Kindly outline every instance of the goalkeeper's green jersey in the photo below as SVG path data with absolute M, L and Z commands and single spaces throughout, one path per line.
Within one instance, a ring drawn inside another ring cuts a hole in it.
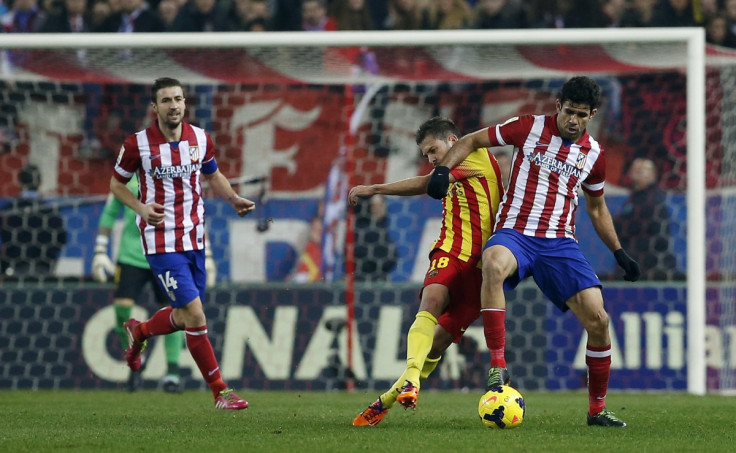
M 146 258 L 142 250 L 142 246 L 140 232 L 136 223 L 136 213 L 117 199 L 114 195 L 110 194 L 103 209 L 99 222 L 99 226 L 108 228 L 112 228 L 122 209 L 124 212 L 123 216 L 124 225 L 118 253 L 117 263 L 130 265 L 141 268 L 149 269 L 150 267 Z M 139 185 L 137 174 L 126 184 L 133 194 L 138 195 Z

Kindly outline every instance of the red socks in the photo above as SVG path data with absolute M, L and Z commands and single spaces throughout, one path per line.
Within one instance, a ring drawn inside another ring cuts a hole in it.
M 490 352 L 491 360 L 491 367 L 498 366 L 506 369 L 505 352 L 505 309 L 481 309 L 485 337 L 487 346 Z
M 586 363 L 588 370 L 589 415 L 594 415 L 601 411 L 605 405 L 605 400 L 610 376 L 611 354 L 611 347 L 610 344 L 604 347 L 598 347 L 587 345 L 586 354 Z
M 205 325 L 200 327 L 186 328 L 186 340 L 188 348 L 194 360 L 197 364 L 204 379 L 212 390 L 216 398 L 220 391 L 228 387 L 221 378 L 220 368 L 207 334 L 207 326 Z
M 175 325 L 172 317 L 173 307 L 166 307 L 159 310 L 148 320 L 139 324 L 138 328 L 135 333 L 138 340 L 142 341 L 152 336 L 161 335 L 165 335 L 182 329 Z

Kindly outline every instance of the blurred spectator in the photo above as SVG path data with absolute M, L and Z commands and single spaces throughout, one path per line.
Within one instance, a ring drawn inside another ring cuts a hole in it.
M 361 201 L 356 207 L 354 257 L 355 255 L 355 281 L 368 281 L 372 282 L 387 281 L 390 272 L 395 268 L 397 261 L 397 250 L 388 233 L 388 216 L 384 197 L 380 195 L 375 195 L 369 199 Z
M 160 32 L 164 31 L 164 23 L 156 12 L 150 10 L 147 3 L 143 0 L 121 0 L 121 10 L 117 12 L 112 12 L 105 18 L 101 24 L 95 31 L 100 32 L 119 32 L 123 33 L 138 32 Z
M 621 20 L 626 9 L 627 0 L 602 0 L 601 10 L 604 16 L 605 26 L 610 27 L 620 27 Z
M 41 184 L 41 174 L 39 168 L 34 165 L 27 165 L 19 171 L 18 180 L 21 190 L 17 198 L 0 208 L 0 274 L 6 278 L 37 279 L 52 276 L 60 253 L 66 242 L 66 232 L 63 219 L 57 208 L 49 206 L 39 195 L 38 190 Z
M 694 13 L 694 17 L 697 23 L 702 24 L 706 22 L 708 18 L 718 13 L 724 0 L 692 0 L 693 4 Z
M 525 12 L 519 5 L 508 0 L 478 0 L 475 9 L 474 28 L 481 29 L 513 29 L 526 27 L 526 17 Z
M 690 27 L 698 25 L 694 16 L 693 6 L 691 0 L 661 0 L 659 6 L 655 10 L 651 25 L 655 27 Z
M 420 0 L 391 0 L 389 3 L 389 11 L 388 16 L 383 26 L 384 29 L 393 30 L 416 30 L 421 28 L 422 9 L 420 7 Z
M 736 0 L 726 0 L 724 6 L 725 16 L 730 29 L 732 33 L 736 35 Z
M 729 27 L 726 19 L 725 14 L 717 14 L 719 15 L 710 16 L 706 23 L 706 40 L 708 43 L 731 48 L 736 48 L 736 37 Z
M 109 2 L 104 0 L 96 0 L 92 6 L 91 11 L 91 30 L 94 31 L 99 29 L 107 17 L 112 14 L 112 10 Z
M 302 30 L 302 7 L 302 1 L 298 0 L 273 0 L 274 6 L 271 13 L 273 30 L 278 31 L 297 31 Z
M 86 0 L 64 0 L 64 3 L 58 3 L 54 9 L 48 16 L 40 30 L 41 32 L 54 33 L 87 32 L 91 31 L 91 23 L 86 8 Z
M 374 30 L 371 13 L 365 3 L 365 0 L 342 0 L 333 3 L 333 14 L 338 30 Z
M 307 31 L 333 31 L 337 30 L 337 24 L 334 18 L 327 15 L 327 10 L 325 0 L 303 0 L 301 9 L 302 13 L 302 30 Z
M 0 17 L 0 21 L 6 33 L 27 33 L 38 32 L 42 27 L 46 19 L 46 14 L 38 4 L 38 0 L 14 0 L 10 9 Z
M 179 32 L 203 32 L 230 31 L 230 27 L 227 15 L 227 11 L 219 7 L 215 0 L 190 0 L 182 6 L 181 6 L 173 24 L 172 31 Z
M 179 3 L 175 0 L 160 0 L 158 8 L 158 13 L 163 22 L 166 31 L 173 31 L 173 24 L 179 10 Z
M 372 25 L 373 23 L 373 29 L 383 29 L 388 17 L 389 0 L 364 0 L 366 4 L 367 8 L 370 12 L 371 20 Z
M 572 5 L 572 0 L 531 0 L 527 5 L 528 11 L 527 15 L 529 22 L 530 28 L 565 28 L 564 17 L 570 9 Z
M 266 0 L 234 0 L 231 4 L 228 16 L 230 23 L 229 27 L 231 31 L 266 31 L 270 29 L 270 12 L 268 4 Z
M 472 27 L 473 19 L 471 7 L 466 0 L 431 0 L 430 6 L 424 11 L 423 18 L 423 29 L 460 29 Z
M 632 0 L 626 8 L 621 18 L 620 23 L 620 27 L 647 27 L 652 26 L 652 21 L 654 17 L 655 8 L 657 4 L 657 0 Z
M 322 266 L 322 218 L 319 214 L 311 219 L 308 237 L 306 242 L 295 267 L 291 280 L 298 283 L 306 283 L 322 281 L 324 279 L 321 268 Z
M 571 0 L 569 6 L 562 16 L 563 28 L 600 28 L 609 26 L 611 22 L 607 15 L 605 14 L 600 0 Z
M 677 271 L 670 233 L 670 214 L 666 202 L 667 194 L 658 187 L 657 172 L 654 162 L 647 158 L 636 158 L 631 164 L 628 173 L 631 192 L 618 215 L 613 219 L 621 244 L 640 265 L 642 273 L 641 278 L 645 280 L 659 280 L 682 279 L 683 275 Z

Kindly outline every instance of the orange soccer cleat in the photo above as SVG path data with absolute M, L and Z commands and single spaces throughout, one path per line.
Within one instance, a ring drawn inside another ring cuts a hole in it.
M 385 417 L 389 410 L 390 409 L 383 406 L 382 402 L 379 397 L 377 400 L 370 405 L 362 412 L 355 417 L 352 423 L 353 426 L 375 426 Z
M 396 401 L 402 406 L 406 409 L 415 409 L 418 397 L 419 388 L 407 380 L 405 385 L 401 387 L 399 395 L 397 397 Z

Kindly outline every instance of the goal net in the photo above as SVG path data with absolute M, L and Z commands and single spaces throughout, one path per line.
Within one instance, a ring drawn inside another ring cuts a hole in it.
M 606 147 L 608 205 L 625 230 L 630 252 L 642 260 L 647 279 L 634 284 L 624 283 L 612 257 L 597 238 L 582 208 L 577 223 L 579 243 L 603 280 L 614 342 L 611 389 L 665 389 L 695 392 L 736 390 L 734 219 L 734 157 L 736 54 L 709 47 L 706 72 L 702 29 L 652 30 L 556 30 L 357 33 L 177 34 L 0 36 L 0 135 L 3 139 L 0 195 L 6 204 L 2 242 L 6 291 L 0 302 L 26 304 L 28 310 L 8 309 L 0 324 L 20 336 L 45 333 L 21 328 L 23 315 L 44 316 L 54 311 L 33 310 L 32 303 L 48 290 L 69 302 L 81 297 L 66 282 L 88 281 L 96 228 L 117 151 L 126 136 L 152 123 L 149 86 L 157 76 L 176 77 L 185 84 L 189 120 L 212 132 L 220 170 L 260 206 L 252 218 L 238 219 L 224 202 L 210 198 L 207 223 L 218 268 L 218 285 L 211 298 L 214 343 L 231 377 L 246 386 L 269 388 L 328 388 L 347 385 L 352 376 L 359 386 L 380 387 L 391 383 L 403 368 L 405 333 L 417 308 L 417 291 L 428 266 L 427 252 L 439 229 L 440 204 L 426 197 L 388 198 L 347 210 L 346 193 L 351 185 L 386 182 L 430 172 L 414 145 L 414 132 L 423 121 L 434 115 L 450 116 L 465 133 L 526 113 L 552 113 L 557 92 L 568 77 L 583 74 L 596 78 L 604 90 L 604 103 L 588 131 Z M 573 317 L 556 312 L 531 283 L 509 293 L 508 355 L 515 381 L 523 389 L 574 389 L 584 385 L 583 331 Z M 439 388 L 481 388 L 487 357 L 481 328 L 476 324 L 457 347 L 449 350 L 432 385 Z M 664 203 L 655 220 L 648 207 L 627 203 L 632 162 L 639 157 L 653 161 Z M 37 170 L 44 207 L 14 206 L 29 166 Z M 255 329 L 243 350 L 227 347 L 236 337 L 228 320 L 238 318 Z M 21 361 L 35 340 L 19 341 L 5 364 Z M 118 369 L 92 369 L 104 383 L 121 379 Z M 7 364 L 0 377 L 17 386 L 19 369 Z M 28 267 L 42 254 L 50 255 L 46 270 Z M 365 220 L 372 209 L 388 213 L 384 222 Z M 65 382 L 47 365 L 48 382 Z M 78 360 L 87 367 L 97 351 Z M 296 308 L 315 306 L 312 316 Z M 39 363 L 49 358 L 28 353 Z M 268 309 L 257 308 L 264 297 Z

